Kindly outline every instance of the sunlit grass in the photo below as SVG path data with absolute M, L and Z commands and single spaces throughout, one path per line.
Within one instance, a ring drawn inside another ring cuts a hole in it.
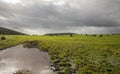
M 43 51 L 47 51 L 49 53 L 50 57 L 50 62 L 55 65 L 54 66 L 57 70 L 58 73 L 69 74 L 71 73 L 69 72 L 73 72 L 73 70 L 77 71 L 77 74 L 119 74 L 120 72 L 120 35 L 83 35 L 73 35 L 73 37 L 68 36 L 70 35 L 58 36 L 36 36 L 18 35 L 6 35 L 6 40 L 0 40 L 0 49 L 2 49 L 19 44 L 24 42 L 25 41 L 31 41 L 38 40 L 39 44 L 38 48 Z

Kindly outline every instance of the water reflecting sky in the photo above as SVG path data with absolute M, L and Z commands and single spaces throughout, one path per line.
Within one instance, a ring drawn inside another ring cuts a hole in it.
M 24 49 L 22 45 L 17 45 L 19 46 L 12 47 L 7 49 L 0 52 L 0 74 L 11 74 L 16 71 L 18 70 L 22 70 L 23 69 L 28 70 L 33 74 L 54 74 L 53 71 L 50 70 L 49 65 L 49 57 L 47 53 L 43 52 L 39 52 L 39 50 L 35 48 L 29 48 L 31 49 L 25 48 Z

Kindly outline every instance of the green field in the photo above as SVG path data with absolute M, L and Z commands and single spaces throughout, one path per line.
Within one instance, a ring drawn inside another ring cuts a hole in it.
M 7 40 L 0 40 L 0 50 L 2 50 L 9 47 L 14 46 L 18 44 L 22 43 L 25 41 L 36 41 L 36 39 L 39 43 L 40 44 L 36 47 L 41 51 L 45 51 L 49 53 L 50 57 L 50 61 L 54 66 L 56 69 L 58 74 L 71 74 L 71 72 L 76 71 L 77 73 L 78 74 L 120 74 L 120 35 L 118 34 L 111 35 L 107 35 L 105 34 L 101 35 L 97 34 L 99 35 L 73 35 L 73 37 L 68 36 L 70 35 L 56 36 L 36 36 L 18 35 L 5 35 L 6 39 Z

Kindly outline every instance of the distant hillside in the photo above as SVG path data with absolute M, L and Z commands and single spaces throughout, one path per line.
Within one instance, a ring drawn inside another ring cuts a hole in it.
M 6 28 L 0 27 L 0 34 L 11 35 L 22 35 L 24 34 L 19 32 Z
M 49 34 L 44 34 L 47 35 L 76 35 L 76 33 L 47 33 Z

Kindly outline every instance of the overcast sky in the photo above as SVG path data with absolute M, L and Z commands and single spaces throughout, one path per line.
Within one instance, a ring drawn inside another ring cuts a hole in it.
M 5 27 L 16 30 L 22 32 L 30 34 L 41 34 L 53 32 L 55 33 L 58 32 L 65 32 L 84 33 L 120 33 L 120 0 L 0 0 L 0 26 Z

